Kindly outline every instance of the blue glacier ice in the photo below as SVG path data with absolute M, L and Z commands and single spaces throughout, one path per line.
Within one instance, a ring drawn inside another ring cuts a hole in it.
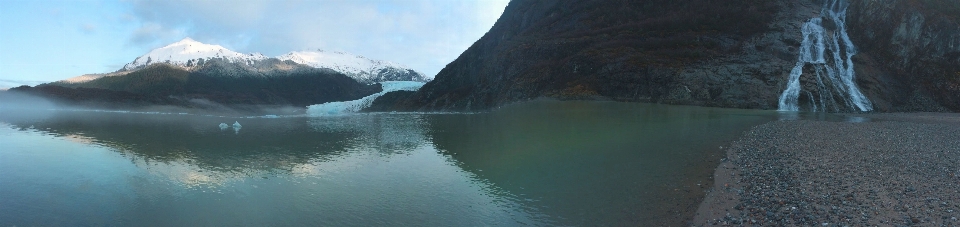
M 330 102 L 321 104 L 311 105 L 307 107 L 307 114 L 311 116 L 320 116 L 343 115 L 357 112 L 371 105 L 375 99 L 389 92 L 396 91 L 416 91 L 426 83 L 421 82 L 405 81 L 387 81 L 381 83 L 383 91 L 355 100 L 339 102 Z

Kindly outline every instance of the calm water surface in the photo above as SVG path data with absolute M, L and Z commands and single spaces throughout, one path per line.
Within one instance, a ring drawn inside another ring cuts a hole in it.
M 681 225 L 692 216 L 723 153 L 719 148 L 750 127 L 777 118 L 776 112 L 605 102 L 535 102 L 505 107 L 489 113 L 471 114 L 375 114 L 332 117 L 231 118 L 210 116 L 88 112 L 39 112 L 27 114 L 0 109 L 0 226 L 89 226 L 390 226 L 641 225 Z M 243 128 L 221 130 L 217 124 L 240 122 Z

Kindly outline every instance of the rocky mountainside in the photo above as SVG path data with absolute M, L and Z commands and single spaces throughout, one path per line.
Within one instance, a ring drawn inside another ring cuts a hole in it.
M 854 60 L 858 66 L 858 75 L 863 75 L 861 83 L 872 100 L 881 105 L 885 105 L 889 111 L 960 111 L 960 1 L 920 0 L 878 0 L 876 1 L 853 1 L 848 14 L 848 21 L 853 41 L 858 44 L 861 52 Z
M 385 96 L 396 102 L 375 102 L 375 108 L 402 110 L 475 110 L 496 107 L 507 103 L 539 98 L 612 100 L 741 108 L 778 109 L 792 71 L 797 65 L 804 37 L 801 31 L 808 21 L 821 19 L 824 33 L 831 37 L 845 29 L 856 48 L 839 47 L 834 51 L 852 54 L 848 57 L 829 57 L 825 60 L 852 59 L 854 72 L 846 74 L 872 104 L 870 109 L 877 111 L 917 111 L 960 110 L 956 100 L 959 71 L 953 67 L 957 65 L 957 15 L 931 4 L 958 5 L 953 1 L 901 0 L 870 1 L 820 0 L 755 0 L 733 1 L 696 0 L 682 1 L 583 0 L 577 1 L 512 0 L 491 30 L 417 92 Z M 812 110 L 823 97 L 841 96 L 824 83 L 814 63 L 800 66 L 798 103 L 801 110 Z M 826 10 L 828 4 L 843 5 L 846 26 L 840 28 Z M 829 111 L 859 111 L 839 99 L 828 99 Z

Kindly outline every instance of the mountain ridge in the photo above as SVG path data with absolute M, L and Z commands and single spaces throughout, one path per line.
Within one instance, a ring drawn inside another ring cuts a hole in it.
M 412 81 L 425 82 L 431 80 L 421 73 L 403 65 L 389 61 L 369 59 L 365 57 L 344 52 L 308 51 L 294 51 L 275 57 L 268 57 L 258 53 L 245 54 L 230 50 L 220 45 L 202 43 L 187 37 L 179 41 L 154 49 L 126 64 L 119 70 L 111 73 L 87 74 L 58 81 L 54 83 L 81 83 L 109 76 L 122 76 L 141 69 L 153 64 L 162 63 L 180 67 L 190 71 L 200 69 L 211 60 L 218 59 L 217 63 L 231 63 L 243 68 L 247 68 L 254 71 L 275 70 L 275 63 L 289 60 L 293 62 L 315 68 L 326 68 L 336 71 L 363 83 L 375 83 L 385 81 Z
M 318 49 L 317 50 L 295 51 L 276 57 L 277 59 L 286 61 L 287 60 L 317 68 L 329 68 L 347 75 L 363 83 L 371 83 L 375 82 L 407 80 L 412 81 L 423 82 L 430 81 L 424 75 L 400 64 L 388 61 L 369 59 L 359 55 L 353 55 L 345 52 L 335 51 L 326 51 Z
M 130 72 L 122 76 L 106 76 L 81 83 L 52 83 L 39 85 L 34 87 L 24 86 L 13 88 L 8 92 L 24 93 L 47 98 L 58 103 L 89 108 L 128 109 L 147 108 L 153 106 L 173 106 L 220 111 L 227 110 L 245 110 L 242 112 L 262 112 L 260 107 L 289 107 L 298 108 L 302 111 L 305 106 L 329 102 L 355 100 L 381 91 L 381 84 L 366 84 L 360 83 L 338 72 L 324 68 L 319 69 L 294 63 L 290 61 L 269 60 L 285 70 L 268 71 L 268 77 L 260 71 L 250 70 L 249 66 L 236 64 L 223 59 L 212 59 L 208 63 L 189 70 L 183 67 L 166 63 L 151 64 L 141 69 Z

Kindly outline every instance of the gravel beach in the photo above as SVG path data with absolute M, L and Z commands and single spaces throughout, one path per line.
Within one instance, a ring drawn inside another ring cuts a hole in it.
M 694 226 L 951 226 L 960 226 L 960 124 L 960 114 L 920 113 L 844 115 L 850 122 L 799 120 L 780 120 L 754 127 L 728 148 L 727 157 L 716 170 L 714 176 L 715 183 L 700 206 L 695 217 L 690 224 Z

